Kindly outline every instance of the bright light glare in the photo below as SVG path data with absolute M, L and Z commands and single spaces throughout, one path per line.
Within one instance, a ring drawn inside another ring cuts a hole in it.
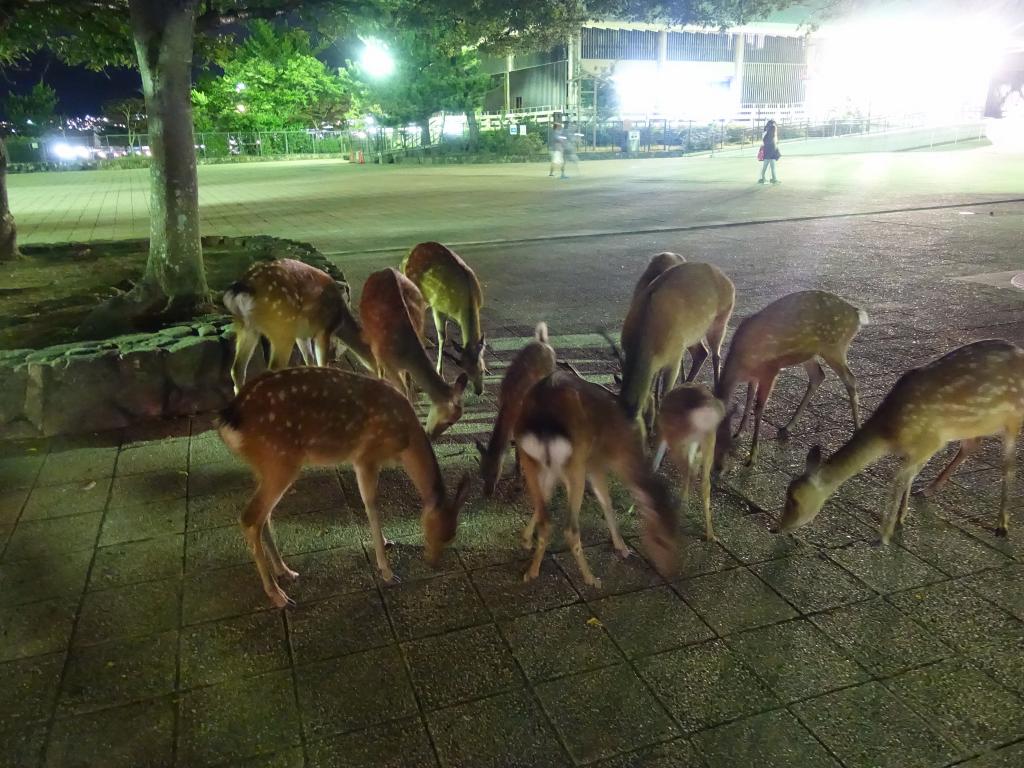
M 974 15 L 941 19 L 914 16 L 869 18 L 840 24 L 823 29 L 809 68 L 806 99 L 808 111 L 816 115 L 853 113 L 881 115 L 923 114 L 934 119 L 955 118 L 967 111 L 983 108 L 989 80 L 997 67 L 1007 41 L 1006 26 L 982 15 Z
M 88 159 L 90 153 L 87 147 L 80 145 L 71 145 L 65 142 L 57 142 L 51 145 L 51 150 L 58 159 L 64 161 L 70 161 L 78 159 Z
M 241 82 L 238 82 L 235 87 L 236 92 L 240 92 L 245 91 L 246 87 L 245 83 Z
M 464 115 L 446 115 L 444 123 L 444 134 L 452 136 L 461 136 L 464 134 L 467 121 Z
M 652 62 L 622 61 L 617 63 L 613 78 L 620 113 L 625 116 L 652 116 L 696 120 L 715 119 L 729 113 L 732 102 L 729 86 L 734 69 L 733 62 L 666 62 L 660 72 Z
M 240 103 L 236 104 L 236 110 L 240 113 L 245 113 L 246 111 L 246 107 L 243 103 Z
M 360 67 L 373 79 L 389 77 L 394 71 L 395 67 L 394 59 L 384 44 L 376 39 L 365 39 L 363 51 L 360 56 Z

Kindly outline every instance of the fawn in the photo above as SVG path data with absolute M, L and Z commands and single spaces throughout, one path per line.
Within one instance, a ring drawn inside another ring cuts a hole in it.
M 657 471 L 666 452 L 671 452 L 672 458 L 683 474 L 683 509 L 688 509 L 689 490 L 692 483 L 698 450 L 701 455 L 703 470 L 701 489 L 705 521 L 706 538 L 709 542 L 718 540 L 713 531 L 710 500 L 711 490 L 711 470 L 718 426 L 725 417 L 725 407 L 704 384 L 686 383 L 668 392 L 662 400 L 657 419 L 659 445 L 654 461 L 653 469 Z
M 703 362 L 698 347 L 707 354 L 701 341 L 706 339 L 711 351 L 715 382 L 718 381 L 721 345 L 735 301 L 735 289 L 729 278 L 716 267 L 701 263 L 681 263 L 666 270 L 634 299 L 623 326 L 621 337 L 623 354 L 621 400 L 630 418 L 639 419 L 651 408 L 653 414 L 651 391 L 653 382 L 662 371 L 667 372 L 665 391 L 671 390 L 678 378 L 685 349 L 690 349 L 695 358 L 689 378 L 695 377 Z
M 276 608 L 295 604 L 278 585 L 278 578 L 294 579 L 299 575 L 286 566 L 277 546 L 271 524 L 271 513 L 305 464 L 329 465 L 344 463 L 353 465 L 373 538 L 377 566 L 385 583 L 397 582 L 389 566 L 376 503 L 379 470 L 387 462 L 399 460 L 423 499 L 422 521 L 428 562 L 436 563 L 445 545 L 455 537 L 458 513 L 468 493 L 468 477 L 463 477 L 453 497 L 449 499 L 434 452 L 409 401 L 385 381 L 330 368 L 294 368 L 275 372 L 249 383 L 222 412 L 218 429 L 223 442 L 252 468 L 259 485 L 239 520 L 251 550 L 266 593 Z
M 887 454 L 896 454 L 904 460 L 895 477 L 893 495 L 881 528 L 881 541 L 888 544 L 897 524 L 904 521 L 913 480 L 930 458 L 952 440 L 971 442 L 988 435 L 1003 435 L 1003 485 L 996 536 L 1006 536 L 1009 526 L 1008 501 L 1015 478 L 1015 452 L 1017 437 L 1024 420 L 1024 350 L 1006 341 L 990 340 L 967 344 L 924 366 L 909 371 L 899 379 L 875 412 L 832 457 L 822 463 L 820 447 L 814 446 L 808 455 L 806 472 L 790 484 L 781 521 L 781 530 L 790 530 L 810 523 L 837 488 L 860 470 Z M 959 462 L 956 457 L 942 474 L 947 477 Z
M 483 377 L 487 370 L 483 359 L 486 343 L 480 320 L 480 312 L 483 302 L 482 290 L 474 272 L 459 256 L 441 243 L 427 242 L 415 246 L 404 261 L 402 271 L 420 290 L 431 309 L 438 339 L 437 373 L 441 375 L 447 324 L 449 317 L 459 325 L 462 336 L 462 346 L 453 343 L 459 355 L 455 362 L 468 374 L 476 395 L 483 393 Z
M 463 393 L 468 380 L 464 372 L 454 384 L 448 384 L 435 370 L 423 346 L 423 331 L 425 315 L 425 302 L 418 288 L 400 272 L 390 267 L 370 275 L 365 282 L 360 299 L 360 315 L 364 328 L 364 335 L 377 362 L 378 375 L 391 381 L 405 391 L 411 401 L 413 395 L 412 382 L 424 389 L 431 402 L 426 428 L 431 439 L 435 439 L 461 418 Z
M 517 353 L 503 377 L 498 396 L 498 413 L 494 428 L 486 447 L 478 440 L 476 444 L 481 456 L 481 473 L 484 481 L 483 492 L 486 497 L 492 497 L 501 477 L 504 455 L 520 412 L 525 395 L 534 384 L 554 372 L 556 365 L 556 355 L 549 343 L 547 323 L 541 322 L 536 326 L 534 339 Z
M 261 335 L 266 336 L 270 343 L 269 369 L 278 370 L 288 365 L 293 346 L 297 342 L 305 363 L 326 364 L 332 336 L 337 336 L 369 370 L 375 369 L 372 354 L 362 338 L 360 328 L 348 305 L 349 289 L 322 270 L 292 258 L 254 263 L 241 279 L 228 288 L 222 302 L 233 316 L 236 334 L 236 348 L 231 374 L 236 395 L 244 381 L 247 367 Z
M 756 462 L 763 412 L 781 368 L 802 364 L 809 377 L 807 390 L 788 423 L 778 431 L 784 440 L 826 375 L 816 358 L 820 357 L 841 378 L 849 397 L 855 430 L 859 425 L 859 403 L 855 377 L 848 366 L 847 355 L 850 343 L 860 329 L 868 324 L 867 313 L 829 292 L 810 290 L 790 294 L 777 300 L 740 323 L 731 341 L 716 395 L 727 407 L 736 387 L 746 382 L 748 386 L 745 407 L 736 433 L 730 434 L 730 419 L 723 420 L 719 427 L 716 467 L 721 468 L 733 438 L 739 435 L 746 426 L 753 404 L 754 420 L 753 437 L 747 464 Z
M 568 372 L 557 371 L 533 385 L 524 399 L 514 433 L 525 483 L 533 505 L 533 515 L 523 533 L 523 546 L 529 550 L 535 532 L 537 540 L 532 561 L 524 576 L 525 582 L 536 578 L 549 541 L 550 527 L 546 506 L 559 480 L 566 486 L 570 518 L 565 537 L 587 586 L 598 586 L 585 558 L 580 539 L 579 520 L 585 485 L 588 479 L 601 507 L 617 554 L 624 559 L 632 554 L 617 528 L 605 472 L 611 470 L 624 480 L 644 512 L 643 542 L 649 556 L 662 576 L 674 571 L 676 551 L 676 510 L 667 485 L 651 471 L 644 460 L 642 445 L 634 420 L 627 418 L 613 394 Z

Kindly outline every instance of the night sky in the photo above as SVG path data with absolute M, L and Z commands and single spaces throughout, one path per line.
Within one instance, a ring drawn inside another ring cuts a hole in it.
M 59 61 L 52 54 L 41 53 L 31 57 L 19 66 L 4 68 L 0 74 L 0 114 L 3 114 L 3 101 L 10 92 L 25 93 L 41 78 L 57 92 L 59 100 L 58 110 L 67 117 L 100 114 L 104 102 L 134 96 L 141 96 L 141 81 L 137 70 L 113 69 L 103 73 L 97 73 L 81 68 L 70 68 Z

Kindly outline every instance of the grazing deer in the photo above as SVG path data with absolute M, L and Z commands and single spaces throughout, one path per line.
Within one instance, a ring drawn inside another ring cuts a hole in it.
M 481 454 L 481 471 L 484 483 L 483 488 L 484 495 L 488 498 L 492 496 L 501 477 L 504 455 L 519 415 L 526 394 L 534 384 L 555 371 L 556 365 L 556 355 L 549 343 L 547 324 L 542 322 L 536 326 L 534 340 L 520 350 L 510 364 L 503 378 L 498 395 L 498 413 L 494 428 L 486 447 L 478 441 L 477 447 Z
M 644 512 L 643 540 L 648 554 L 661 574 L 666 575 L 674 571 L 676 551 L 676 510 L 666 484 L 651 472 L 644 459 L 641 441 L 633 421 L 626 417 L 615 397 L 605 389 L 567 372 L 557 371 L 533 386 L 526 395 L 514 432 L 524 479 L 533 505 L 533 515 L 523 534 L 524 547 L 529 548 L 536 532 L 537 540 L 532 561 L 524 576 L 525 582 L 536 578 L 549 541 L 550 527 L 546 506 L 558 481 L 566 486 L 570 518 L 565 537 L 587 585 L 598 585 L 587 563 L 580 540 L 579 517 L 587 478 L 602 508 L 615 550 L 620 557 L 627 558 L 631 553 L 617 527 L 605 472 L 611 470 L 623 479 Z
M 453 498 L 447 497 L 444 481 L 431 446 L 409 402 L 387 382 L 331 368 L 294 368 L 275 372 L 249 383 L 222 413 L 218 428 L 221 438 L 231 450 L 251 466 L 258 481 L 257 490 L 241 515 L 241 526 L 254 557 L 266 594 L 277 608 L 295 604 L 278 585 L 278 578 L 294 579 L 298 574 L 286 567 L 277 546 L 270 520 L 274 508 L 306 464 L 330 465 L 345 463 L 353 465 L 373 538 L 377 565 L 384 582 L 397 582 L 388 564 L 376 503 L 379 469 L 387 462 L 399 460 L 423 499 L 422 521 L 428 562 L 436 563 L 445 544 L 455 537 L 458 513 L 468 492 L 468 476 L 463 478 Z
M 716 467 L 721 467 L 732 440 L 745 429 L 753 405 L 754 429 L 747 465 L 756 462 L 763 413 L 778 374 L 783 368 L 802 364 L 809 377 L 807 390 L 788 423 L 778 431 L 784 440 L 826 375 L 816 358 L 820 358 L 841 378 L 849 397 L 855 430 L 859 425 L 859 403 L 855 377 L 848 366 L 847 354 L 850 343 L 861 328 L 868 324 L 867 313 L 827 291 L 810 290 L 788 294 L 740 322 L 731 342 L 716 395 L 727 407 L 737 386 L 748 383 L 746 403 L 737 431 L 731 436 L 729 419 L 724 420 L 719 427 Z
M 391 381 L 405 391 L 411 401 L 413 394 L 410 380 L 425 391 L 432 404 L 428 416 L 426 430 L 434 440 L 462 416 L 462 399 L 468 377 L 464 372 L 454 384 L 448 384 L 435 370 L 423 346 L 423 330 L 425 315 L 425 302 L 418 288 L 399 271 L 389 268 L 371 274 L 364 284 L 360 301 L 360 315 L 364 329 L 364 336 L 377 363 L 378 375 Z
M 482 290 L 474 272 L 456 253 L 440 243 L 426 242 L 415 246 L 404 261 L 401 271 L 418 287 L 432 311 L 438 342 L 437 374 L 441 374 L 448 318 L 454 320 L 460 327 L 463 346 L 454 345 L 458 355 L 457 364 L 468 374 L 476 395 L 483 392 L 483 376 L 487 371 L 484 359 L 486 343 L 480 320 L 480 310 L 483 304 Z
M 654 461 L 654 470 L 657 471 L 666 452 L 670 452 L 673 460 L 682 472 L 684 480 L 683 509 L 688 509 L 689 491 L 693 478 L 697 454 L 700 453 L 703 467 L 702 484 L 702 497 L 705 521 L 706 537 L 708 541 L 717 541 L 713 530 L 710 499 L 711 493 L 711 474 L 717 427 L 725 417 L 725 408 L 721 401 L 714 397 L 708 388 L 700 384 L 686 383 L 672 390 L 663 398 L 658 415 L 658 439 L 659 445 Z
M 269 369 L 277 370 L 287 366 L 296 341 L 305 363 L 326 364 L 332 336 L 337 336 L 370 371 L 375 367 L 370 349 L 362 339 L 360 328 L 348 305 L 349 289 L 322 270 L 291 258 L 254 263 L 241 279 L 228 288 L 223 297 L 223 304 L 233 316 L 236 335 L 236 348 L 231 374 L 236 394 L 244 382 L 247 367 L 262 334 L 270 341 Z
M 623 354 L 621 400 L 630 418 L 639 419 L 651 405 L 652 383 L 662 371 L 667 372 L 665 391 L 672 389 L 678 378 L 685 348 L 690 349 L 695 358 L 689 378 L 696 377 L 703 362 L 697 347 L 704 351 L 703 339 L 711 351 L 715 381 L 718 381 L 721 345 L 735 301 L 735 289 L 729 278 L 716 267 L 701 263 L 681 263 L 668 269 L 655 279 L 634 300 L 623 326 L 621 338 Z
M 904 521 L 913 480 L 930 458 L 952 440 L 971 442 L 986 435 L 1003 435 L 1003 484 L 996 536 L 1006 536 L 1009 525 L 1008 504 L 1015 477 L 1015 446 L 1024 418 L 1024 350 L 1006 341 L 990 340 L 967 344 L 924 366 L 909 371 L 900 378 L 875 412 L 833 456 L 822 463 L 820 447 L 814 446 L 808 455 L 806 472 L 790 484 L 781 521 L 782 530 L 795 529 L 812 521 L 830 496 L 842 483 L 884 455 L 895 454 L 904 460 L 895 477 L 893 496 L 881 529 L 881 541 L 888 544 L 897 524 Z

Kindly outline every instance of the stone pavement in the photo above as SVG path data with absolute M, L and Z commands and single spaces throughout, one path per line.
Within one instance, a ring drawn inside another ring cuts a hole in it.
M 0 445 L 0 766 L 572 766 L 791 766 L 1008 768 L 1024 764 L 1024 535 L 1019 482 L 1009 540 L 992 536 L 999 491 L 998 446 L 991 441 L 962 467 L 941 496 L 915 502 L 905 530 L 885 549 L 875 543 L 894 463 L 888 459 L 846 484 L 813 524 L 791 536 L 770 533 L 786 487 L 813 443 L 835 449 L 851 432 L 846 394 L 831 373 L 788 442 L 775 435 L 803 393 L 803 372 L 788 372 L 775 388 L 759 466 L 729 473 L 713 496 L 720 545 L 702 542 L 699 509 L 692 507 L 683 530 L 678 576 L 665 583 L 642 558 L 617 562 L 593 499 L 584 502 L 584 541 L 601 590 L 583 587 L 571 556 L 557 544 L 536 583 L 521 584 L 526 555 L 517 545 L 528 507 L 509 482 L 494 503 L 470 500 L 455 542 L 436 571 L 423 564 L 415 492 L 398 469 L 384 474 L 380 507 L 400 585 L 386 588 L 375 578 L 364 515 L 350 470 L 307 470 L 274 517 L 283 552 L 301 577 L 289 590 L 298 607 L 270 611 L 235 520 L 252 485 L 247 470 L 229 456 L 205 418 L 80 438 Z M 1024 343 L 1024 301 L 1000 275 L 1021 267 L 1022 204 L 972 205 L 988 193 L 978 179 L 963 207 L 675 232 L 634 232 L 613 212 L 604 224 L 622 234 L 462 247 L 484 282 L 494 378 L 437 450 L 450 481 L 475 467 L 470 439 L 490 429 L 497 378 L 536 320 L 548 320 L 560 355 L 600 382 L 610 380 L 612 364 L 596 330 L 620 324 L 633 281 L 651 253 L 667 248 L 716 263 L 737 282 L 737 320 L 791 289 L 829 288 L 867 309 L 873 320 L 851 347 L 850 360 L 870 412 L 902 371 L 970 339 L 997 336 Z M 784 201 L 788 212 L 814 208 L 816 191 L 797 180 L 752 203 L 739 175 L 705 183 L 707 196 L 730 194 L 759 218 Z M 437 223 L 454 240 L 474 240 L 488 222 L 471 218 L 473 203 L 494 210 L 492 180 L 471 168 L 482 187 L 457 219 Z M 357 277 L 396 259 L 403 236 L 390 232 L 385 252 L 338 255 L 339 263 Z M 867 196 L 848 188 L 821 208 L 896 208 L 908 191 Z M 437 175 L 424 204 L 408 216 L 426 223 L 449 183 L 470 184 L 458 169 Z M 586 235 L 594 210 L 560 209 L 562 232 Z M 919 164 L 990 162 L 980 153 L 917 155 Z M 626 494 L 614 488 L 624 532 L 642 554 Z M 644 214 L 631 197 L 640 177 L 618 190 L 631 221 Z M 667 201 L 646 195 L 651 211 L 699 199 L 681 192 Z M 669 185 L 656 163 L 643 171 L 659 189 Z M 955 200 L 922 190 L 914 205 Z M 510 237 L 505 222 L 491 219 L 495 239 Z M 410 241 L 435 237 L 425 225 Z

